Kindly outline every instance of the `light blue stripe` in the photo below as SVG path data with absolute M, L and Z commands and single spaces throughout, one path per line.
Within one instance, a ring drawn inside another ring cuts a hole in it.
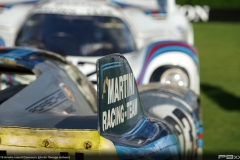
M 17 49 L 13 50 L 5 54 L 0 55 L 0 57 L 7 58 L 13 60 L 15 59 L 13 58 L 16 58 L 28 55 L 36 51 L 37 50 L 31 49 Z
M 199 133 L 203 133 L 203 127 L 199 127 Z
M 151 143 L 142 147 L 138 148 L 123 146 L 121 146 L 115 145 L 116 150 L 120 160 L 123 159 L 129 158 L 130 159 L 134 158 L 136 159 L 140 157 L 144 157 L 144 159 L 160 159 L 165 159 L 174 155 L 179 154 L 179 144 L 176 139 L 174 135 L 168 135 Z
M 10 82 L 9 81 L 8 76 L 9 75 L 5 74 L 5 82 Z M 10 85 L 7 83 L 6 83 L 7 89 Z
M 201 148 L 203 147 L 203 141 L 204 140 L 200 139 L 198 141 L 198 147 Z
M 120 62 L 111 62 L 113 63 L 109 63 L 101 65 L 101 71 L 100 79 L 100 83 L 103 83 L 103 71 L 108 70 L 106 69 L 114 68 L 122 66 L 122 63 Z M 105 67 L 103 70 L 102 68 L 107 65 L 109 64 L 119 64 L 117 65 L 113 65 L 115 66 L 111 65 L 109 67 Z
M 102 70 L 105 66 L 116 64 L 121 64 L 123 62 L 112 62 L 110 63 L 104 64 L 101 66 Z
M 4 40 L 1 38 L 0 39 L 0 46 L 5 46 Z
M 151 49 L 155 46 L 159 44 L 168 43 L 174 42 L 175 43 L 186 43 L 187 45 L 186 41 L 159 41 L 161 42 L 157 42 L 150 44 L 146 53 L 149 53 Z M 146 58 L 148 54 L 147 54 L 145 58 Z M 166 45 L 165 47 L 167 47 Z
M 118 65 L 116 65 L 107 67 L 103 69 L 102 70 L 102 71 L 112 68 L 114 68 L 122 66 L 122 64 Z
M 149 63 L 150 63 L 152 59 L 153 59 L 159 55 L 165 52 L 170 52 L 179 51 L 184 53 L 188 55 L 192 58 L 196 65 L 197 63 L 198 65 L 198 59 L 196 55 L 190 50 L 185 47 L 175 46 L 168 46 L 170 47 L 166 47 L 159 49 L 155 52 L 154 53 L 150 59 Z
M 151 57 L 148 63 L 145 71 L 146 71 L 148 66 L 152 60 L 156 57 L 161 54 L 165 54 L 169 52 L 172 52 L 179 51 L 184 53 L 191 57 L 196 65 L 198 66 L 198 57 L 189 49 L 185 47 L 175 46 L 170 46 L 168 47 L 164 47 L 159 49 L 155 51 L 153 55 Z M 144 78 L 145 74 L 144 72 L 143 77 L 140 83 L 141 85 Z M 137 79 L 139 79 L 140 75 L 139 75 Z

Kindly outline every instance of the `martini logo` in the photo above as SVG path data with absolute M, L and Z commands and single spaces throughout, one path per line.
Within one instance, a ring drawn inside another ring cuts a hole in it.
M 123 99 L 132 96 L 130 95 L 134 95 L 134 88 L 135 84 L 134 75 L 131 73 L 127 74 L 125 74 L 125 75 L 110 79 L 107 78 L 109 77 L 106 77 L 103 83 L 103 87 L 102 100 L 104 97 L 104 93 L 106 93 L 106 86 L 108 86 L 108 104 L 110 104 L 114 103 Z
M 60 83 L 59 85 L 63 90 L 71 101 L 74 102 L 75 99 L 74 98 L 71 92 L 64 83 Z
M 102 99 L 107 98 L 107 104 L 109 105 L 113 104 L 115 107 L 102 112 L 102 127 L 103 131 L 104 131 L 110 128 L 113 128 L 118 125 L 124 123 L 124 121 L 128 120 L 132 118 L 137 115 L 138 111 L 138 100 L 137 98 L 130 100 L 126 98 L 133 96 L 135 92 L 135 82 L 134 75 L 131 73 L 109 79 L 108 77 L 105 78 L 103 84 Z M 120 103 L 121 100 L 124 100 L 125 103 Z M 107 96 L 104 94 L 107 93 Z

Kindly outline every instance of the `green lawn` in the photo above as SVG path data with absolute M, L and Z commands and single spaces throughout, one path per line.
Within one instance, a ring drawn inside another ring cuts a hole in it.
M 203 118 L 204 132 L 204 142 L 203 153 L 234 153 L 240 155 L 240 23 L 216 23 L 210 22 L 208 23 L 195 23 L 193 24 L 195 36 L 195 44 L 198 50 L 200 61 L 201 92 L 201 102 Z

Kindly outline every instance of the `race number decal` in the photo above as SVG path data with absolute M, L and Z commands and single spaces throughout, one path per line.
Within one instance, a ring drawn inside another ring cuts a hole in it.
M 194 144 L 196 141 L 196 131 L 194 123 L 192 119 L 188 114 L 188 113 L 176 106 L 167 104 L 163 104 L 165 105 L 159 105 L 152 107 L 150 112 L 155 115 L 168 122 L 174 129 L 176 133 L 181 145 L 181 149 L 184 156 L 186 156 L 191 157 L 193 152 Z

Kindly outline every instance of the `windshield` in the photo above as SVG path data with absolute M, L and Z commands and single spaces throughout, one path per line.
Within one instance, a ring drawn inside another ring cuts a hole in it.
M 114 17 L 100 16 L 77 16 L 67 15 L 45 14 L 35 14 L 27 20 L 24 26 L 20 31 L 16 41 L 16 46 L 29 46 L 44 49 L 64 55 L 79 56 L 101 56 L 114 53 L 126 53 L 131 52 L 135 50 L 135 46 L 133 38 L 127 26 L 123 21 L 119 19 Z

